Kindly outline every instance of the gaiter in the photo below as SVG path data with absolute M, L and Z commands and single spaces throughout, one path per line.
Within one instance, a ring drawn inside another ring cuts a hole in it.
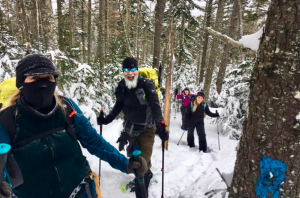
M 24 83 L 23 81 L 23 87 L 19 88 L 24 96 L 26 102 L 30 105 L 37 108 L 42 109 L 49 108 L 51 105 L 54 97 L 54 93 L 57 83 L 58 82 L 52 82 L 44 78 L 43 78 L 36 81 L 29 83 Z

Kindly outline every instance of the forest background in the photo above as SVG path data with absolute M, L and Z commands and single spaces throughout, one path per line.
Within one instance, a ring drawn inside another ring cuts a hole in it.
M 266 14 L 270 1 L 266 0 L 166 0 L 155 1 L 133 0 L 17 0 L 0 0 L 0 81 L 14 76 L 17 61 L 28 53 L 42 53 L 49 57 L 55 64 L 58 70 L 62 75 L 59 79 L 59 87 L 60 94 L 71 98 L 81 106 L 84 106 L 98 114 L 101 108 L 107 114 L 115 102 L 114 90 L 118 82 L 122 77 L 121 62 L 128 55 L 136 58 L 140 67 L 154 68 L 158 71 L 160 65 L 162 69 L 161 76 L 162 82 L 161 89 L 170 93 L 168 98 L 162 97 L 161 103 L 163 107 L 167 100 L 172 101 L 172 108 L 176 108 L 179 113 L 180 100 L 176 102 L 172 97 L 175 88 L 182 90 L 188 86 L 193 94 L 203 89 L 206 95 L 205 100 L 213 107 L 223 108 L 221 120 L 221 133 L 233 139 L 239 139 L 246 110 L 249 91 L 249 80 L 258 47 L 259 41 L 266 18 Z M 242 36 L 255 34 L 247 38 Z M 167 84 L 169 78 L 171 83 Z

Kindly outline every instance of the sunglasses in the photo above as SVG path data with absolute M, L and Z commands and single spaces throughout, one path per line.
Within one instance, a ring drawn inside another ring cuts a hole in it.
M 127 73 L 131 72 L 129 71 L 134 72 L 138 70 L 138 69 L 139 68 L 135 67 L 130 69 L 128 68 L 124 68 L 123 71 Z

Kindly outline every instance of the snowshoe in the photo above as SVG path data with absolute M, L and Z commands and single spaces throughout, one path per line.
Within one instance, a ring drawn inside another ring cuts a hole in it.
M 121 185 L 120 187 L 123 193 L 130 192 L 135 192 L 135 182 L 134 181 L 130 181 L 129 183 L 125 185 Z

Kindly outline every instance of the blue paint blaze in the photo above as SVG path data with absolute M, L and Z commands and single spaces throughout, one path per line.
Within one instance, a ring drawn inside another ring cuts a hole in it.
M 263 159 L 260 162 L 260 166 L 261 174 L 259 177 L 256 188 L 256 195 L 261 198 L 265 198 L 269 197 L 269 191 L 272 195 L 272 198 L 279 198 L 280 194 L 279 188 L 280 189 L 285 178 L 285 172 L 287 168 L 286 164 L 283 163 L 283 162 L 266 157 L 266 155 L 263 155 Z

